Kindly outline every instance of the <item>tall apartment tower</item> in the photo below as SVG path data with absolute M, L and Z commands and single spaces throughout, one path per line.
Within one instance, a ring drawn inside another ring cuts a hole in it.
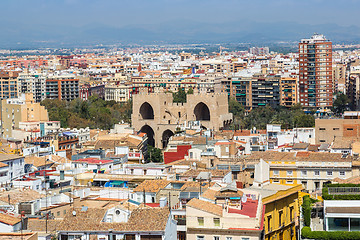
M 332 64 L 332 43 L 322 35 L 315 34 L 309 39 L 302 39 L 299 44 L 299 103 L 306 109 L 311 109 L 318 110 L 321 112 L 327 112 L 332 107 L 333 99 L 333 87 Z

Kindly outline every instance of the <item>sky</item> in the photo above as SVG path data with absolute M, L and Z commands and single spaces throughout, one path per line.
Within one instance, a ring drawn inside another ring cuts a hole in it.
M 17 24 L 48 24 L 66 26 L 82 26 L 92 24 L 102 24 L 115 27 L 121 27 L 136 24 L 160 24 L 165 22 L 186 19 L 186 20 L 209 23 L 216 23 L 239 21 L 246 19 L 252 19 L 259 22 L 269 22 L 288 21 L 309 24 L 321 24 L 336 23 L 343 26 L 360 25 L 360 16 L 357 12 L 360 8 L 360 1 L 354 0 L 1 0 L 1 10 L 0 18 L 1 22 L 11 21 Z
M 0 29 L 0 48 L 12 44 L 31 42 L 80 42 L 94 39 L 97 43 L 111 39 L 113 41 L 131 41 L 135 40 L 160 41 L 175 41 L 180 38 L 183 42 L 196 40 L 203 41 L 213 40 L 242 41 L 263 40 L 271 41 L 296 40 L 303 37 L 307 37 L 314 32 L 325 33 L 335 40 L 352 42 L 360 41 L 360 15 L 358 11 L 360 7 L 360 0 L 1 0 Z

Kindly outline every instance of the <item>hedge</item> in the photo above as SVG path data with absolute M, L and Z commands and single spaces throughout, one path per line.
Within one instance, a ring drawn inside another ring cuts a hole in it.
M 304 221 L 304 225 L 310 227 L 311 217 L 311 200 L 309 196 L 307 195 L 306 194 L 303 198 L 302 210 Z
M 342 195 L 329 195 L 328 190 L 329 187 L 360 187 L 360 185 L 358 184 L 324 184 L 322 191 L 322 198 L 325 200 L 360 200 L 360 195 L 356 194 Z
M 301 231 L 301 234 L 302 238 L 312 239 L 321 240 L 356 240 L 360 239 L 360 232 L 356 231 L 312 231 L 310 227 L 303 227 Z

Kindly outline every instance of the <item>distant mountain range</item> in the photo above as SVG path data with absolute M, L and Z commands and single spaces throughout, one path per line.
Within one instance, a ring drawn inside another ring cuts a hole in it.
M 271 43 L 286 42 L 296 42 L 303 38 L 309 37 L 315 32 L 323 34 L 335 43 L 356 43 L 360 42 L 360 28 L 356 26 L 350 26 L 346 27 L 335 24 L 327 24 L 317 25 L 301 24 L 293 22 L 280 22 L 270 23 L 257 22 L 249 20 L 239 22 L 217 23 L 209 23 L 195 22 L 187 20 L 177 20 L 168 22 L 163 24 L 135 25 L 128 25 L 125 27 L 115 27 L 98 24 L 91 24 L 81 27 L 69 27 L 61 25 L 53 26 L 45 24 L 39 25 L 22 25 L 10 22 L 0 24 L 0 48 L 52 47 L 62 47 L 79 46 L 99 44 L 118 44 L 116 43 L 128 44 L 132 43 L 139 44 L 187 43 L 251 43 L 255 45 L 262 45 Z

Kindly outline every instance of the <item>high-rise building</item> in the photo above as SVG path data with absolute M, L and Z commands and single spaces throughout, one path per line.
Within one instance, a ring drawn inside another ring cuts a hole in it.
M 326 113 L 332 107 L 333 99 L 333 87 L 332 64 L 332 42 L 328 40 L 322 35 L 315 34 L 309 39 L 302 39 L 299 44 L 299 101 L 302 106 L 307 109 L 316 109 Z
M 35 102 L 40 102 L 46 98 L 46 76 L 40 72 L 33 72 L 25 71 L 21 73 L 19 73 L 18 79 L 18 83 L 19 93 L 33 93 L 34 98 Z
M 79 97 L 79 79 L 70 78 L 66 77 L 64 78 L 56 77 L 58 78 L 50 79 L 46 79 L 46 98 L 51 99 L 55 99 L 71 101 L 72 100 Z
M 4 99 L 17 98 L 18 96 L 18 81 L 17 83 L 18 72 L 12 71 L 0 71 L 0 99 Z

